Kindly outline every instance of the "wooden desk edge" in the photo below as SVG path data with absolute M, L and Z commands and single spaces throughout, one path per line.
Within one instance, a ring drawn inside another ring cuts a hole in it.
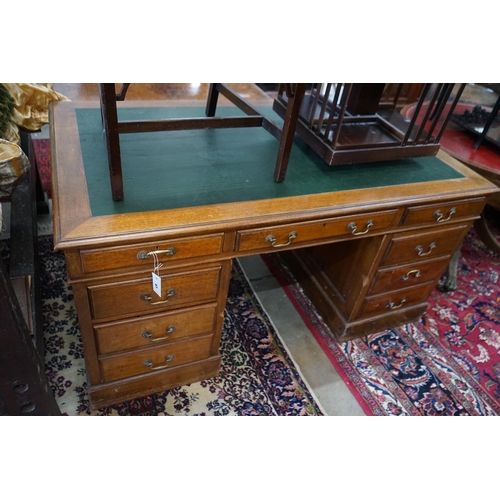
M 267 200 L 247 201 L 192 207 L 93 217 L 91 212 L 79 138 L 76 128 L 75 108 L 96 107 L 99 103 L 87 102 L 61 102 L 51 107 L 51 135 L 53 142 L 52 154 L 53 170 L 54 234 L 55 249 L 60 250 L 77 246 L 84 246 L 145 238 L 153 233 L 159 236 L 172 234 L 185 235 L 255 225 L 262 225 L 269 221 L 276 224 L 392 207 L 400 205 L 402 200 L 421 203 L 439 194 L 442 200 L 452 199 L 461 195 L 466 191 L 468 196 L 484 196 L 500 191 L 496 186 L 442 150 L 436 156 L 466 177 L 457 179 L 325 193 Z M 193 105 L 193 101 L 131 101 L 125 105 L 130 107 L 165 106 Z M 70 162 L 74 165 L 70 173 L 61 166 Z M 64 159 L 57 146 L 64 143 Z M 72 193 L 71 198 L 66 198 L 65 193 Z M 270 182 L 274 182 L 270 168 Z M 169 226 L 164 225 L 164 220 L 169 220 Z

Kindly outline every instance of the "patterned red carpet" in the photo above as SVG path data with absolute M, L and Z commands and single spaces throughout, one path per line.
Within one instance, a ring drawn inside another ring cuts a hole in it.
M 337 344 L 328 328 L 280 259 L 278 254 L 269 254 L 263 258 L 288 295 L 331 361 L 368 415 L 500 415 L 500 285 L 499 281 L 500 257 L 487 249 L 472 228 L 465 240 L 459 265 L 458 290 L 447 294 L 441 293 L 436 289 L 431 296 L 427 312 L 420 321 L 372 335 L 367 338 Z

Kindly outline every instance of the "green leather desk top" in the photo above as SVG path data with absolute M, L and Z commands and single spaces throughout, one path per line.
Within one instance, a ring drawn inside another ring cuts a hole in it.
M 329 166 L 308 147 L 297 141 L 293 148 L 286 178 L 282 184 L 274 182 L 273 175 L 279 142 L 262 128 L 202 130 L 124 134 L 120 136 L 125 199 L 115 203 L 111 196 L 106 150 L 99 108 L 81 108 L 75 109 L 92 215 L 97 216 L 266 199 L 385 186 L 394 186 L 395 191 L 399 185 L 461 178 L 461 174 L 436 157 L 339 166 Z M 125 108 L 119 110 L 119 119 L 153 119 L 179 117 L 204 116 L 204 108 L 179 107 L 175 108 Z M 217 116 L 239 115 L 243 113 L 233 107 L 218 107 Z M 269 108 L 259 109 L 279 124 L 280 120 Z

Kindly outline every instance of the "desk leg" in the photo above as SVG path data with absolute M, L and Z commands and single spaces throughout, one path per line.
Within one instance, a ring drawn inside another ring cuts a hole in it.
M 113 201 L 120 201 L 124 199 L 121 159 L 120 146 L 119 139 L 117 110 L 115 88 L 114 83 L 99 83 L 102 117 L 108 156 L 108 160 Z

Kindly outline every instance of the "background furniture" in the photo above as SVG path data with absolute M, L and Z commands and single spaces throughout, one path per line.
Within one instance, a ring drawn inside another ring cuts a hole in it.
M 11 195 L 10 256 L 8 268 L 0 258 L 0 415 L 59 415 L 60 412 L 45 375 L 43 333 L 42 326 L 43 320 L 41 304 L 38 255 L 37 248 L 37 174 L 32 144 L 30 136 L 22 134 L 21 146 L 31 161 L 31 168 L 23 177 Z
M 274 180 L 279 183 L 284 181 L 296 130 L 301 138 L 330 165 L 408 158 L 419 156 L 435 155 L 439 148 L 439 139 L 459 98 L 461 90 L 456 95 L 451 108 L 444 107 L 453 89 L 454 84 L 364 84 L 318 83 L 310 85 L 303 83 L 288 83 L 280 84 L 273 108 L 283 120 L 283 126 L 279 127 L 223 83 L 211 84 L 204 118 L 149 120 L 126 122 L 118 119 L 117 102 L 124 101 L 129 85 L 124 83 L 117 94 L 114 83 L 99 83 L 102 116 L 108 152 L 108 160 L 113 201 L 123 200 L 123 182 L 119 135 L 125 133 L 183 130 L 202 128 L 263 127 L 280 141 L 274 172 Z M 226 97 L 241 110 L 248 116 L 215 117 L 219 92 Z M 417 114 L 408 124 L 398 112 L 404 102 L 416 98 L 419 90 Z M 418 125 L 415 120 L 424 101 L 429 103 L 427 112 Z
M 299 149 L 289 167 L 287 182 L 270 186 L 283 194 L 247 199 L 245 188 L 260 174 L 267 180 L 273 140 L 264 133 L 252 146 L 252 155 L 234 156 L 235 168 L 225 171 L 217 158 L 213 160 L 213 144 L 218 144 L 218 154 L 234 152 L 233 142 L 229 141 L 225 150 L 222 132 L 206 143 L 206 158 L 216 162 L 202 171 L 197 160 L 181 166 L 186 177 L 190 170 L 220 186 L 219 200 L 227 183 L 235 191 L 229 175 L 246 170 L 241 193 L 235 201 L 204 204 L 197 200 L 202 193 L 189 191 L 193 184 L 163 169 L 162 183 L 156 176 L 140 211 L 116 211 L 116 205 L 102 206 L 92 192 L 101 185 L 93 180 L 92 165 L 83 162 L 83 147 L 89 147 L 99 165 L 105 165 L 106 150 L 98 127 L 93 135 L 81 131 L 76 116 L 90 125 L 100 117 L 88 103 L 61 103 L 54 107 L 52 123 L 52 151 L 55 216 L 54 236 L 56 248 L 65 252 L 69 279 L 73 289 L 84 346 L 91 405 L 98 408 L 217 375 L 220 361 L 219 343 L 232 258 L 259 253 L 294 250 L 301 269 L 311 284 L 311 296 L 340 341 L 354 338 L 417 319 L 426 309 L 426 300 L 473 221 L 478 217 L 488 198 L 498 188 L 446 155 L 403 162 L 370 165 L 374 171 L 398 171 L 398 175 L 387 175 L 392 184 L 370 184 L 360 187 L 366 176 L 358 176 L 360 166 L 333 171 L 325 168 L 315 155 Z M 161 197 L 164 207 L 151 210 L 153 187 L 164 184 L 181 191 L 183 206 L 169 207 L 169 197 Z M 162 286 L 161 298 L 154 293 L 152 279 L 154 255 L 163 266 L 159 270 Z M 300 181 L 306 171 L 308 180 L 316 174 L 320 190 Z M 415 174 L 427 169 L 434 179 L 415 179 Z M 85 134 L 84 146 L 80 141 L 79 133 Z M 380 175 L 374 175 L 371 182 L 380 181 Z M 212 177 L 225 174 L 225 180 Z M 354 183 L 347 188 L 349 177 Z
M 408 158 L 435 155 L 439 149 L 439 142 L 453 110 L 465 85 L 462 84 L 450 107 L 446 105 L 455 84 L 425 84 L 417 100 L 415 116 L 408 122 L 397 110 L 400 106 L 399 97 L 403 89 L 403 84 L 393 89 L 394 84 L 326 83 L 316 83 L 305 93 L 298 116 L 297 133 L 306 143 L 330 165 L 342 165 L 354 163 Z M 283 119 L 285 117 L 288 99 L 284 86 L 280 86 L 273 108 Z M 427 109 L 417 122 L 417 118 L 424 103 L 427 103 Z
M 441 139 L 441 149 L 445 151 L 496 185 L 500 187 L 500 127 L 493 120 L 500 102 L 500 84 L 467 84 L 444 132 Z M 489 226 L 492 220 L 498 219 L 498 212 L 500 208 L 500 197 L 497 193 L 489 198 L 488 205 L 474 225 L 483 242 L 494 252 L 500 253 L 500 244 L 494 236 Z M 415 103 L 404 108 L 401 112 L 407 119 L 411 119 L 415 114 Z M 450 290 L 455 288 L 456 284 L 452 278 Z
M 11 195 L 10 247 L 9 275 L 25 316 L 26 324 L 33 338 L 42 359 L 44 355 L 40 290 L 40 281 L 39 277 L 37 215 L 38 211 L 39 181 L 32 141 L 29 133 L 21 132 L 21 147 L 29 159 L 31 166 L 30 170 L 23 177 Z
M 477 150 L 481 145 L 485 139 L 489 141 L 500 148 L 500 126 L 497 120 L 498 114 L 500 110 L 500 84 L 496 83 L 489 83 L 487 84 L 478 84 L 490 90 L 498 95 L 498 97 L 492 109 L 488 112 L 480 106 L 476 106 L 472 111 L 467 110 L 464 114 L 457 114 L 452 116 L 452 121 L 469 132 L 478 136 L 474 149 Z
M 102 116 L 108 153 L 108 159 L 112 194 L 113 200 L 118 201 L 122 200 L 124 196 L 120 146 L 119 135 L 125 133 L 202 129 L 211 128 L 262 127 L 269 132 L 281 142 L 275 167 L 275 180 L 280 182 L 284 179 L 294 136 L 296 119 L 305 89 L 305 84 L 286 84 L 286 92 L 289 100 L 284 113 L 285 117 L 285 123 L 282 129 L 263 115 L 249 103 L 236 94 L 232 89 L 221 83 L 211 83 L 206 108 L 206 117 L 174 119 L 131 121 L 126 122 L 118 120 L 117 101 L 124 101 L 129 84 L 123 84 L 117 95 L 114 83 L 99 83 Z M 247 116 L 215 117 L 219 93 L 223 95 L 239 109 L 245 112 Z
M 45 375 L 43 359 L 36 350 L 31 336 L 26 327 L 25 318 L 23 314 L 4 264 L 0 258 L 0 300 L 2 305 L 0 312 L 0 415 L 18 416 L 23 415 L 36 415 L 40 416 L 59 415 L 60 412 Z

